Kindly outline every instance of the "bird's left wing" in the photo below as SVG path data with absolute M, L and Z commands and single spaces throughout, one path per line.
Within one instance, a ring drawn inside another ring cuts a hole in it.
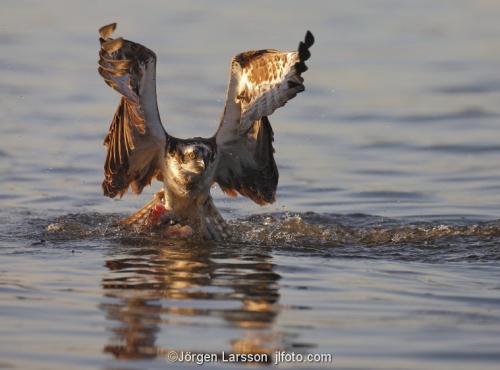
M 232 61 L 224 114 L 216 136 L 217 146 L 221 157 L 218 165 L 215 180 L 227 194 L 234 196 L 238 192 L 260 204 L 272 203 L 275 198 L 275 193 L 278 181 L 278 172 L 273 155 L 273 131 L 268 118 L 275 110 L 304 90 L 302 73 L 308 69 L 304 62 L 310 57 L 309 48 L 314 44 L 314 38 L 311 32 L 307 31 L 304 41 L 299 43 L 298 50 L 293 52 L 283 52 L 271 49 L 244 52 L 234 57 Z
M 105 178 L 102 184 L 104 194 L 110 197 L 122 196 L 131 185 L 134 192 L 140 193 L 144 187 L 150 183 L 153 177 L 161 178 L 161 167 L 167 139 L 167 135 L 161 123 L 157 107 L 155 70 L 156 66 L 156 56 L 154 52 L 140 44 L 120 38 L 114 39 L 110 37 L 116 27 L 115 23 L 100 28 L 99 73 L 106 83 L 122 95 L 121 100 L 110 126 L 109 132 L 104 142 L 108 149 L 107 155 L 104 167 Z

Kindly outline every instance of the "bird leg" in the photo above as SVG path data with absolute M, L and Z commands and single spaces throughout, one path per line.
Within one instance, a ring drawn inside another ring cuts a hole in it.
M 229 238 L 230 232 L 227 224 L 215 206 L 211 197 L 209 197 L 203 205 L 204 221 L 206 233 L 205 237 L 208 239 L 212 239 L 218 241 L 224 240 Z
M 132 215 L 119 222 L 123 225 L 132 226 L 137 226 L 143 230 L 160 229 L 164 237 L 169 238 L 186 238 L 192 236 L 194 230 L 188 225 L 182 225 L 175 217 L 171 210 L 167 209 L 165 205 L 165 194 L 163 189 L 154 195 L 152 199 L 139 210 Z
M 147 203 L 139 210 L 127 218 L 120 221 L 120 224 L 125 225 L 138 225 L 143 226 L 150 225 L 150 217 L 152 222 L 157 214 L 159 218 L 160 209 L 157 209 L 157 206 L 163 206 L 164 197 L 164 193 L 163 189 L 154 195 L 152 199 Z M 165 212 L 167 211 L 165 208 Z

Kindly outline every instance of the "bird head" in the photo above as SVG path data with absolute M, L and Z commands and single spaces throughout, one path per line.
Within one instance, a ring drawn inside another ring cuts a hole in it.
M 198 181 L 205 178 L 205 176 L 213 167 L 216 149 L 213 143 L 205 139 L 194 138 L 192 139 L 179 141 L 169 147 L 168 156 L 168 164 L 169 170 L 176 180 L 187 185 Z

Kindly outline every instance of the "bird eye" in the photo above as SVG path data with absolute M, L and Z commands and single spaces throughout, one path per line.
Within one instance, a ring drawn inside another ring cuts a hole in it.
M 190 160 L 194 160 L 196 158 L 196 154 L 192 151 L 193 152 L 190 152 L 186 154 L 186 158 Z

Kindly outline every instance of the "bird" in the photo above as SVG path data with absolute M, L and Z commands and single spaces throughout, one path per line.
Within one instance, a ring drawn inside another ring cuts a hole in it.
M 278 170 L 274 157 L 274 133 L 268 117 L 276 110 L 305 89 L 302 75 L 308 68 L 304 62 L 311 57 L 310 48 L 314 43 L 314 35 L 308 30 L 296 51 L 286 52 L 273 49 L 249 50 L 232 57 L 224 110 L 217 130 L 213 136 L 208 138 L 197 137 L 185 139 L 170 136 L 162 124 L 158 110 L 156 88 L 156 54 L 145 46 L 122 38 L 111 38 L 118 24 L 112 23 L 99 28 L 100 43 L 98 71 L 106 83 L 121 95 L 119 103 L 104 141 L 107 151 L 104 167 L 103 194 L 111 198 L 122 197 L 129 189 L 138 194 L 155 179 L 163 183 L 162 187 L 144 207 L 120 223 L 144 228 L 160 225 L 170 229 L 168 236 L 185 235 L 206 240 L 222 241 L 230 237 L 228 225 L 216 207 L 210 193 L 211 188 L 217 183 L 222 191 L 232 197 L 242 195 L 261 205 L 274 203 L 278 182 Z

